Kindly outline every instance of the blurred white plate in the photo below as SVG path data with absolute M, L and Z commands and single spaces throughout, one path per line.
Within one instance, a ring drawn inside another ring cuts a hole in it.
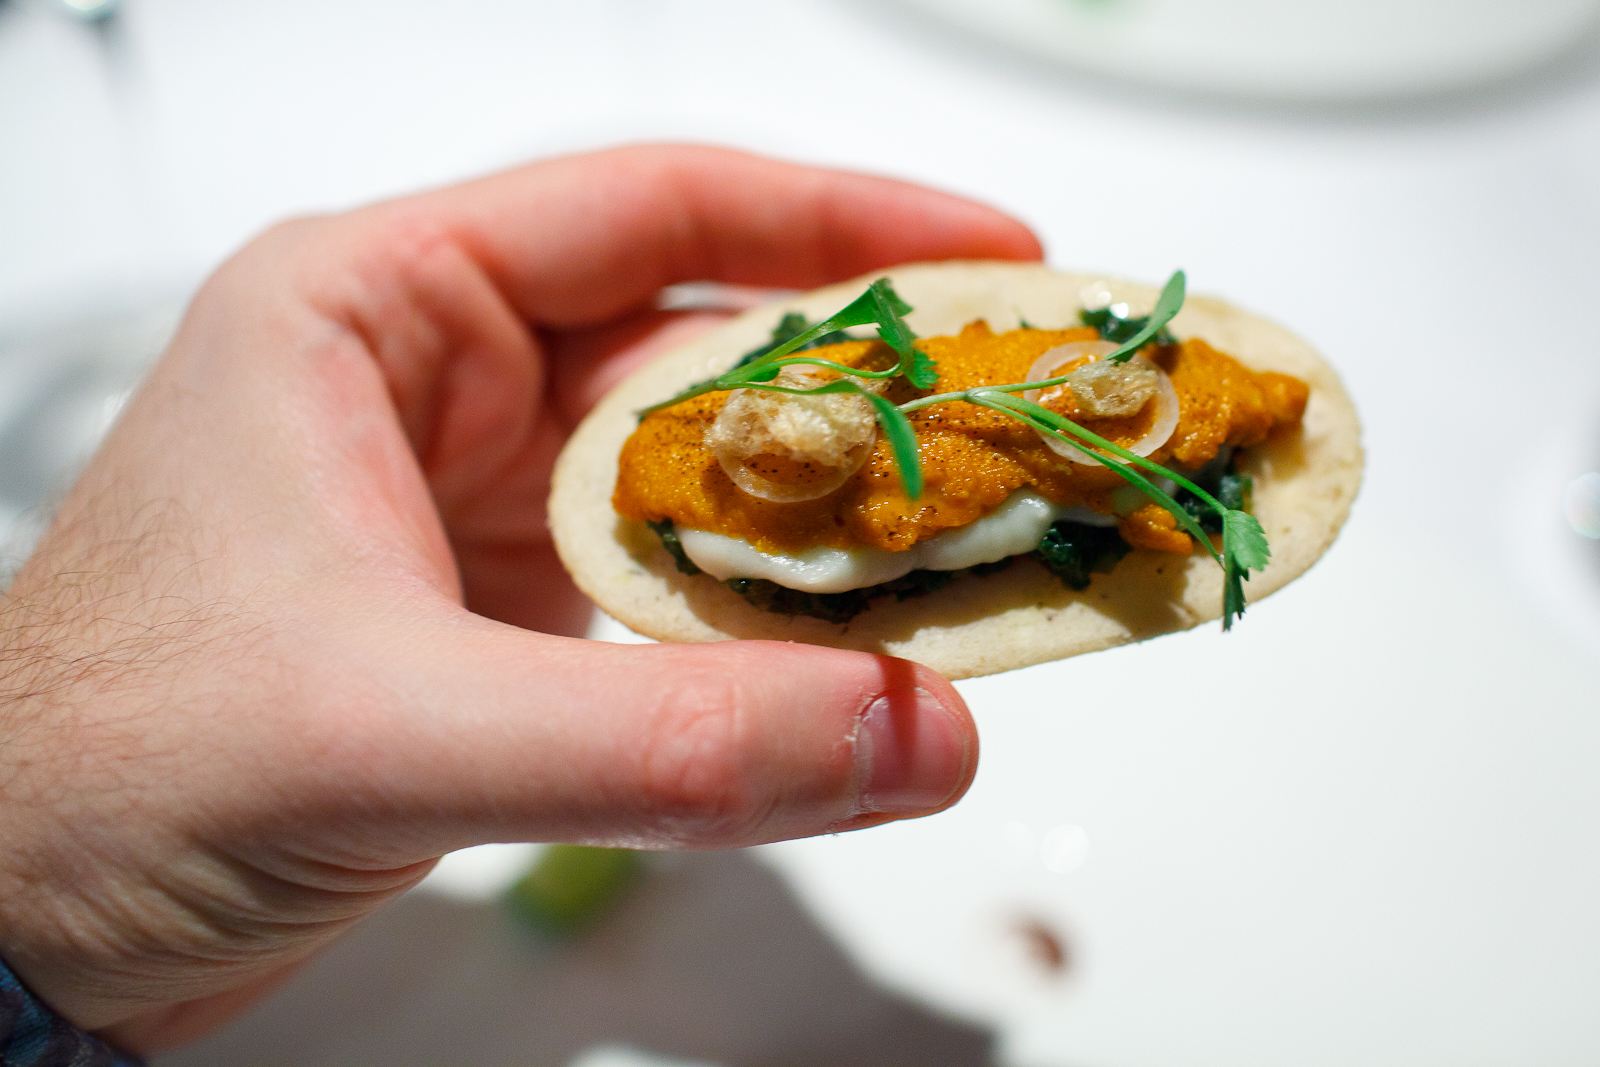
M 1173 0 L 902 0 L 907 5 L 1016 47 L 1096 72 L 1174 87 L 1278 99 L 1345 100 L 1434 92 L 1502 78 L 1553 56 L 1595 26 L 1600 10 L 1597 0 Z

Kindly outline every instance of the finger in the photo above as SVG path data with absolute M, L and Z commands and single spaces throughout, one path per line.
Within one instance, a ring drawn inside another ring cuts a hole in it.
M 370 225 L 443 227 L 471 251 L 526 319 L 557 327 L 592 324 L 643 304 L 663 286 L 685 280 L 710 279 L 745 284 L 809 288 L 899 262 L 955 258 L 1038 259 L 1039 242 L 1023 224 L 995 210 L 958 197 L 894 180 L 783 163 L 721 149 L 681 146 L 632 147 L 544 162 L 457 187 L 371 209 Z
M 552 357 L 551 394 L 557 417 L 535 437 L 530 454 L 540 460 L 515 466 L 521 477 L 501 479 L 493 491 L 450 506 L 450 530 L 467 606 L 478 614 L 545 633 L 582 636 L 592 615 L 592 603 L 577 590 L 557 558 L 544 517 L 549 490 L 548 473 L 556 449 L 586 412 L 622 377 L 657 355 L 726 320 L 726 314 L 648 311 L 593 328 L 545 338 L 545 347 Z
M 475 613 L 527 629 L 549 634 L 577 637 L 584 636 L 594 615 L 594 606 L 570 579 L 545 531 L 536 530 L 521 538 L 505 538 L 498 541 L 459 539 L 456 548 L 465 605 Z
M 612 387 L 655 357 L 689 342 L 693 338 L 728 320 L 730 314 L 713 312 L 675 312 L 650 309 L 623 316 L 599 326 L 547 335 L 544 347 L 551 358 L 552 394 L 570 430 Z
M 839 830 L 941 810 L 964 793 L 975 771 L 978 738 L 964 703 L 948 682 L 926 668 L 892 658 L 797 644 L 746 641 L 696 645 L 620 645 L 547 637 L 457 614 L 447 635 L 434 627 L 385 642 L 379 657 L 352 671 L 352 650 L 330 661 L 319 689 L 342 710 L 313 717 L 289 733 L 319 758 L 282 762 L 296 784 L 284 793 L 324 804 L 330 790 L 357 791 L 341 810 L 367 813 L 378 825 L 351 823 L 338 853 L 308 857 L 319 863 L 389 868 L 483 841 L 552 840 L 641 847 L 725 848 Z M 384 704 L 375 717 L 350 711 L 376 698 Z M 383 679 L 381 694 L 362 693 L 372 679 Z

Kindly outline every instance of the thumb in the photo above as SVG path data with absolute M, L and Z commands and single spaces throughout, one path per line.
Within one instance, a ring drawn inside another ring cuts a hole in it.
M 927 668 L 893 658 L 798 644 L 744 641 L 697 645 L 619 645 L 542 635 L 466 615 L 456 617 L 447 649 L 435 634 L 419 648 L 391 642 L 385 648 L 398 656 L 384 670 L 405 698 L 386 715 L 382 735 L 345 748 L 364 753 L 357 779 L 369 793 L 358 807 L 388 813 L 381 840 L 410 854 L 369 857 L 374 862 L 410 861 L 483 841 L 572 841 L 646 848 L 726 848 L 855 828 L 941 810 L 965 792 L 975 774 L 978 740 L 963 701 L 947 681 Z

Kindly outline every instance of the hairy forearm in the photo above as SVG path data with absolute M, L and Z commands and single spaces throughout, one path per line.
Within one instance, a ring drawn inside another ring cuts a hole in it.
M 184 832 L 161 816 L 175 797 L 186 766 L 201 755 L 172 725 L 176 704 L 195 701 L 194 684 L 213 672 L 216 660 L 246 658 L 248 625 L 237 604 L 206 594 L 194 544 L 185 544 L 172 507 L 97 508 L 83 504 L 84 488 L 66 502 L 62 514 L 0 602 L 0 825 L 5 827 L 5 848 L 0 854 L 0 956 L 73 1022 L 97 1027 L 119 1011 L 106 996 L 117 975 L 139 968 L 143 980 L 156 980 L 162 958 L 181 968 L 185 939 L 171 936 L 195 920 L 171 896 L 161 878 L 191 878 L 147 861 L 175 853 L 173 837 Z M 159 995 L 158 980 L 139 995 Z
M 261 573 L 237 552 L 249 516 L 207 515 L 173 501 L 123 508 L 82 498 L 121 476 L 109 459 L 90 472 L 0 604 L 0 936 L 0 957 L 67 1019 L 88 1029 L 136 1018 L 151 1007 L 194 1001 L 284 969 L 423 876 L 429 863 L 372 864 L 332 846 L 315 852 L 278 845 L 310 822 L 335 831 L 337 792 L 311 798 L 284 782 L 319 757 L 314 724 L 338 725 L 333 678 L 359 657 L 338 652 L 324 631 L 353 629 L 355 621 L 329 622 L 339 606 L 361 598 L 337 593 L 339 580 L 299 581 Z

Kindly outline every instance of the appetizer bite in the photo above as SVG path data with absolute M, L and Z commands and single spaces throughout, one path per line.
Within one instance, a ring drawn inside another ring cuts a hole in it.
M 915 658 L 954 679 L 1004 670 L 1186 628 L 1219 615 L 1228 628 L 1253 600 L 1303 572 L 1335 538 L 1360 481 L 1359 423 L 1335 375 L 1308 347 L 1279 328 L 1212 300 L 1186 300 L 1180 272 L 1160 291 L 1025 264 L 955 263 L 908 266 L 746 314 L 635 374 L 586 418 L 558 462 L 550 512 L 558 550 L 582 590 L 637 632 L 668 641 L 777 637 Z M 876 337 L 842 332 L 872 326 Z

